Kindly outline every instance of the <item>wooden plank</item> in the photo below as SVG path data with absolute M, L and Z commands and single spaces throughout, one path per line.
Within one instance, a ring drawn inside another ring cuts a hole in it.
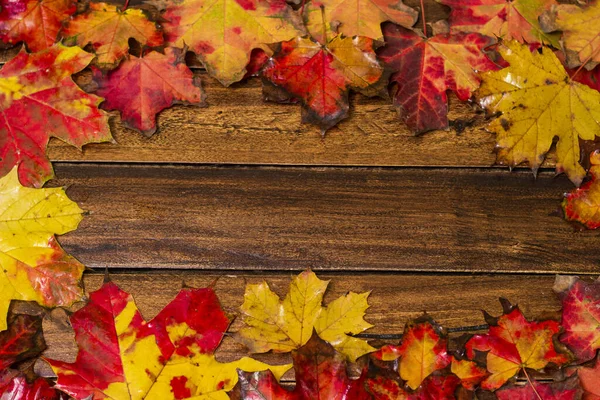
M 271 270 L 312 268 L 324 270 L 437 271 L 540 273 L 597 273 L 600 262 L 600 252 L 596 251 L 600 232 L 577 232 L 556 214 L 562 194 L 573 186 L 567 179 L 544 172 L 536 179 L 528 172 L 468 169 L 242 168 L 226 168 L 131 165 L 58 164 L 56 170 L 59 179 L 53 184 L 70 186 L 69 195 L 90 213 L 77 231 L 60 238 L 66 249 L 90 267 L 224 269 L 228 270 L 253 269 Z
M 482 114 L 476 114 L 473 106 L 459 101 L 451 94 L 449 117 L 453 124 L 466 125 L 460 134 L 456 130 L 431 132 L 418 136 L 413 135 L 400 120 L 394 107 L 387 99 L 366 97 L 358 94 L 351 97 L 351 116 L 329 131 L 324 139 L 317 128 L 300 122 L 300 106 L 263 102 L 260 81 L 254 80 L 225 89 L 215 80 L 202 73 L 202 78 L 207 93 L 209 106 L 205 108 L 177 106 L 162 112 L 158 117 L 159 132 L 150 138 L 123 127 L 116 112 L 111 122 L 111 127 L 116 143 L 91 144 L 84 147 L 83 152 L 56 139 L 51 140 L 48 152 L 50 158 L 55 161 L 118 162 L 233 164 L 389 166 L 443 166 L 488 167 L 495 163 L 494 136 L 485 130 L 486 121 Z M 543 167 L 554 166 L 554 159 L 552 155 Z
M 402 334 L 405 323 L 426 311 L 446 328 L 485 324 L 481 310 L 485 310 L 494 315 L 499 315 L 502 311 L 497 298 L 503 297 L 518 305 L 528 318 L 535 318 L 560 309 L 560 305 L 552 291 L 554 277 L 527 275 L 478 276 L 464 275 L 445 275 L 435 276 L 412 274 L 323 274 L 319 277 L 332 280 L 325 298 L 326 303 L 350 291 L 361 292 L 373 290 L 368 301 L 371 305 L 365 318 L 376 326 L 367 332 L 375 334 Z M 192 287 L 206 287 L 214 283 L 214 287 L 225 310 L 235 316 L 242 303 L 245 283 L 256 283 L 266 280 L 281 297 L 285 296 L 291 274 L 258 274 L 208 275 L 199 271 L 159 271 L 128 274 L 120 273 L 112 274 L 111 279 L 133 295 L 145 319 L 151 319 L 173 298 L 184 283 Z M 72 331 L 60 316 L 60 312 L 54 312 L 54 319 L 46 319 L 44 327 L 44 334 L 49 347 L 44 356 L 70 361 L 74 360 L 77 350 L 72 338 Z M 247 350 L 230 338 L 226 338 L 217 354 L 219 360 L 228 361 L 247 355 Z M 86 291 L 93 291 L 100 287 L 103 278 L 101 274 L 87 274 L 84 279 Z M 287 356 L 269 354 L 256 356 L 264 361 L 275 363 L 287 362 Z M 241 325 L 241 319 L 236 319 L 229 330 L 236 331 Z

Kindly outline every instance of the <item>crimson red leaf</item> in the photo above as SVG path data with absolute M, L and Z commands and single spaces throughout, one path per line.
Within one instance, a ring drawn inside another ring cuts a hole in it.
M 132 56 L 122 62 L 118 69 L 110 71 L 105 75 L 98 69 L 94 69 L 94 81 L 99 85 L 97 93 L 106 99 L 102 104 L 103 108 L 110 110 L 119 110 L 124 124 L 149 136 L 156 132 L 156 114 L 174 104 L 183 104 L 202 105 L 205 97 L 200 87 L 200 81 L 185 64 L 184 59 L 185 53 L 177 49 L 167 48 L 164 54 L 152 52 L 140 58 Z
M 413 132 L 420 133 L 431 130 L 448 128 L 447 112 L 448 114 L 447 90 L 453 90 L 461 101 L 466 101 L 479 86 L 480 82 L 477 72 L 493 70 L 498 69 L 482 50 L 494 42 L 491 38 L 475 33 L 440 34 L 430 38 L 424 38 L 413 31 L 393 24 L 387 23 L 383 28 L 386 45 L 377 52 L 379 57 L 393 73 L 390 79 L 393 101 L 402 119 Z
M 580 380 L 584 393 L 583 400 L 600 400 L 600 362 L 597 358 L 594 368 L 580 368 L 578 371 L 578 376 Z
M 4 400 L 65 400 L 69 397 L 52 387 L 46 379 L 40 377 L 36 378 L 33 382 L 29 383 L 23 375 L 15 371 L 6 370 L 0 372 L 0 398 Z

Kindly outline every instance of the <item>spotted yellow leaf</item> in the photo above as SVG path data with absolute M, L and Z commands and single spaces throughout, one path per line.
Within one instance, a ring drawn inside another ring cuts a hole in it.
M 24 187 L 20 184 L 16 166 L 9 174 L 0 179 L 0 331 L 6 329 L 6 315 L 11 300 L 35 301 L 44 306 L 67 306 L 82 298 L 80 279 L 85 266 L 67 254 L 57 243 L 54 235 L 61 235 L 76 229 L 82 218 L 82 211 L 77 204 L 70 200 L 62 188 L 35 189 Z
M 289 291 L 283 301 L 270 288 L 266 282 L 247 286 L 244 303 L 241 308 L 244 325 L 236 334 L 236 339 L 243 343 L 254 353 L 262 353 L 272 350 L 276 352 L 288 352 L 299 348 L 308 342 L 314 330 L 323 339 L 327 341 L 351 360 L 375 350 L 363 340 L 348 335 L 361 333 L 373 326 L 363 319 L 366 310 L 369 306 L 367 302 L 368 292 L 360 294 L 351 292 L 333 301 L 327 306 L 322 306 L 323 298 L 329 282 L 320 280 L 311 270 L 307 270 L 292 279 Z
M 565 172 L 572 182 L 579 186 L 587 173 L 580 164 L 580 154 L 579 139 L 591 140 L 600 135 L 600 93 L 583 84 L 574 81 L 570 78 L 559 60 L 548 47 L 532 51 L 528 47 L 511 40 L 500 45 L 500 52 L 510 66 L 501 70 L 482 73 L 482 84 L 477 94 L 480 104 L 491 113 L 501 113 L 489 124 L 489 129 L 496 134 L 499 163 L 515 166 L 526 162 L 535 172 L 543 161 L 555 138 L 559 138 L 556 147 L 558 172 Z

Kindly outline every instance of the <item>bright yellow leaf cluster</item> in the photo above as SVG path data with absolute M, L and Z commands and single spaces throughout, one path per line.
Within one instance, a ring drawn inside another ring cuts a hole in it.
M 309 341 L 314 329 L 322 339 L 327 341 L 351 360 L 374 350 L 367 342 L 348 335 L 361 333 L 373 326 L 363 319 L 366 310 L 369 306 L 367 302 L 368 292 L 359 294 L 351 292 L 333 301 L 327 306 L 322 306 L 323 297 L 328 285 L 328 281 L 322 281 L 312 271 L 308 270 L 292 279 L 289 291 L 283 301 L 270 288 L 266 282 L 247 286 L 244 303 L 241 308 L 244 325 L 236 334 L 237 339 L 244 344 L 254 353 L 261 353 L 269 351 L 286 352 L 297 349 Z

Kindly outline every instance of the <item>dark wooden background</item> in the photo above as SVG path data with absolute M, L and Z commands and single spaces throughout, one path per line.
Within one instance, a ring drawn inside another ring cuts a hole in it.
M 556 273 L 597 276 L 600 266 L 600 232 L 579 232 L 560 218 L 560 198 L 573 187 L 566 177 L 553 174 L 554 158 L 551 153 L 536 179 L 526 168 L 513 171 L 494 165 L 494 136 L 485 131 L 485 118 L 473 105 L 461 103 L 451 94 L 449 118 L 455 129 L 415 136 L 400 122 L 393 106 L 385 99 L 351 96 L 351 116 L 321 138 L 319 129 L 300 123 L 300 106 L 264 103 L 258 79 L 225 89 L 199 69 L 208 98 L 209 108 L 178 106 L 159 114 L 159 132 L 149 139 L 121 126 L 117 115 L 111 121 L 116 144 L 87 145 L 82 152 L 53 139 L 48 150 L 58 176 L 50 185 L 68 185 L 68 195 L 89 213 L 77 231 L 59 238 L 63 247 L 91 269 L 84 278 L 86 291 L 97 290 L 107 267 L 113 280 L 134 295 L 145 317 L 149 320 L 174 297 L 181 285 L 204 286 L 214 283 L 225 309 L 234 314 L 243 301 L 244 284 L 267 280 L 280 295 L 285 295 L 290 276 L 310 266 L 330 282 L 329 300 L 348 291 L 372 291 L 367 320 L 375 325 L 370 334 L 399 334 L 408 320 L 426 311 L 447 328 L 483 324 L 481 309 L 500 314 L 499 296 L 519 304 L 527 316 L 533 318 L 560 308 L 551 290 Z M 50 347 L 45 355 L 72 360 L 76 353 L 70 330 L 57 310 L 44 326 Z M 224 360 L 246 355 L 244 348 L 226 337 L 218 356 Z M 446 16 L 448 10 L 429 0 L 426 9 L 432 21 Z M 283 357 L 268 356 L 260 358 L 275 362 Z

